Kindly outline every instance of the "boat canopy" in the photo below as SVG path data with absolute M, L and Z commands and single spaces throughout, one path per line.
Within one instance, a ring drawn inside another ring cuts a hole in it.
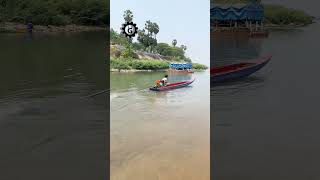
M 230 21 L 230 20 L 234 21 L 245 20 L 258 21 L 262 21 L 264 18 L 264 8 L 262 4 L 258 3 L 249 3 L 247 4 L 235 4 L 231 5 L 215 4 L 211 4 L 210 12 L 211 22 L 212 20 L 223 21 Z
M 192 69 L 192 63 L 172 63 L 168 66 L 172 69 L 182 70 L 185 69 Z

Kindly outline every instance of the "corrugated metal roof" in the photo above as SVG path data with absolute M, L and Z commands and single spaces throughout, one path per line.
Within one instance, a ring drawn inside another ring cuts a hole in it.
M 234 5 L 211 4 L 210 14 L 211 18 L 211 20 L 222 20 L 220 21 L 227 20 L 256 20 L 260 21 L 264 19 L 264 8 L 261 4 L 255 3 L 251 3 L 253 4 L 232 4 Z

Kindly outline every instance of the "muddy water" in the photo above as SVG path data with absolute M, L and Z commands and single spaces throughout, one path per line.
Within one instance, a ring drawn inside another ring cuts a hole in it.
M 197 79 L 192 86 L 165 92 L 153 92 L 146 90 L 155 80 L 161 78 L 164 73 L 135 73 L 123 74 L 115 73 L 111 75 L 111 179 L 114 180 L 181 180 L 209 180 L 210 176 L 210 145 L 209 138 L 210 132 L 209 113 L 209 76 L 208 72 L 203 72 L 192 75 Z M 181 75 L 179 76 L 169 76 L 169 81 L 178 81 L 192 78 L 190 76 Z
M 273 54 L 271 62 L 259 72 L 250 77 L 234 82 L 211 88 L 211 102 L 212 106 L 211 116 L 215 122 L 215 128 L 210 130 L 214 137 L 214 153 L 215 177 L 219 180 L 245 180 L 252 179 L 267 180 L 271 179 L 278 180 L 320 179 L 319 164 L 320 158 L 319 154 L 320 146 L 318 142 L 320 137 L 319 128 L 319 94 L 320 88 L 319 83 L 319 66 L 318 49 L 320 24 L 318 22 L 307 27 L 294 30 L 278 31 L 272 31 L 268 39 L 245 39 L 233 37 L 221 37 L 213 40 L 214 45 L 213 52 L 216 56 L 211 56 L 216 64 L 225 64 L 237 62 L 241 59 L 251 58 L 267 54 Z
M 105 69 L 106 51 L 105 43 L 107 39 L 105 33 L 79 33 L 75 34 L 0 34 L 0 148 L 0 173 L 1 179 L 31 179 L 35 180 L 68 179 L 106 179 L 107 164 L 106 160 L 107 124 L 107 97 L 102 95 L 94 98 L 87 98 L 88 95 L 106 88 L 108 78 Z

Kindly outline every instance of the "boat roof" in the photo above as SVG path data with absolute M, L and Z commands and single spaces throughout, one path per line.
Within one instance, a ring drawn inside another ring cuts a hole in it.
M 171 63 L 169 66 L 170 68 L 175 69 L 191 69 L 192 67 L 192 63 Z

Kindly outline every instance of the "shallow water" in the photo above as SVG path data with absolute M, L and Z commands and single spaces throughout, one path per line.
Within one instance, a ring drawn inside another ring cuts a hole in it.
M 106 179 L 106 145 L 107 110 L 107 97 L 103 95 L 95 98 L 86 98 L 90 94 L 106 88 L 107 76 L 105 70 L 106 51 L 104 46 L 107 39 L 104 34 L 90 33 L 81 33 L 79 34 L 0 34 L 0 146 L 0 165 L 1 179 Z
M 164 92 L 153 92 L 148 90 L 148 87 L 153 84 L 156 79 L 160 79 L 164 73 L 147 73 L 111 73 L 111 180 L 154 180 L 158 179 L 173 180 L 208 180 L 210 177 L 210 147 L 209 136 L 210 132 L 209 113 L 209 76 L 208 72 L 199 72 L 192 74 L 197 79 L 191 86 Z M 169 82 L 172 82 L 190 79 L 191 75 L 181 75 L 177 76 L 169 75 Z
M 222 37 L 218 40 L 213 38 L 213 58 L 215 65 L 226 64 L 232 62 L 237 62 L 237 58 L 244 59 L 272 53 L 273 57 L 270 63 L 258 73 L 248 78 L 238 81 L 211 88 L 211 116 L 215 123 L 215 128 L 210 131 L 214 137 L 214 174 L 216 179 L 223 180 L 235 179 L 240 180 L 257 179 L 261 180 L 278 179 L 282 180 L 319 179 L 320 175 L 318 168 L 320 146 L 318 141 L 320 137 L 318 104 L 320 99 L 319 71 L 318 49 L 320 24 L 316 23 L 305 28 L 288 31 L 273 31 L 268 39 L 257 39 L 245 40 L 232 37 Z

